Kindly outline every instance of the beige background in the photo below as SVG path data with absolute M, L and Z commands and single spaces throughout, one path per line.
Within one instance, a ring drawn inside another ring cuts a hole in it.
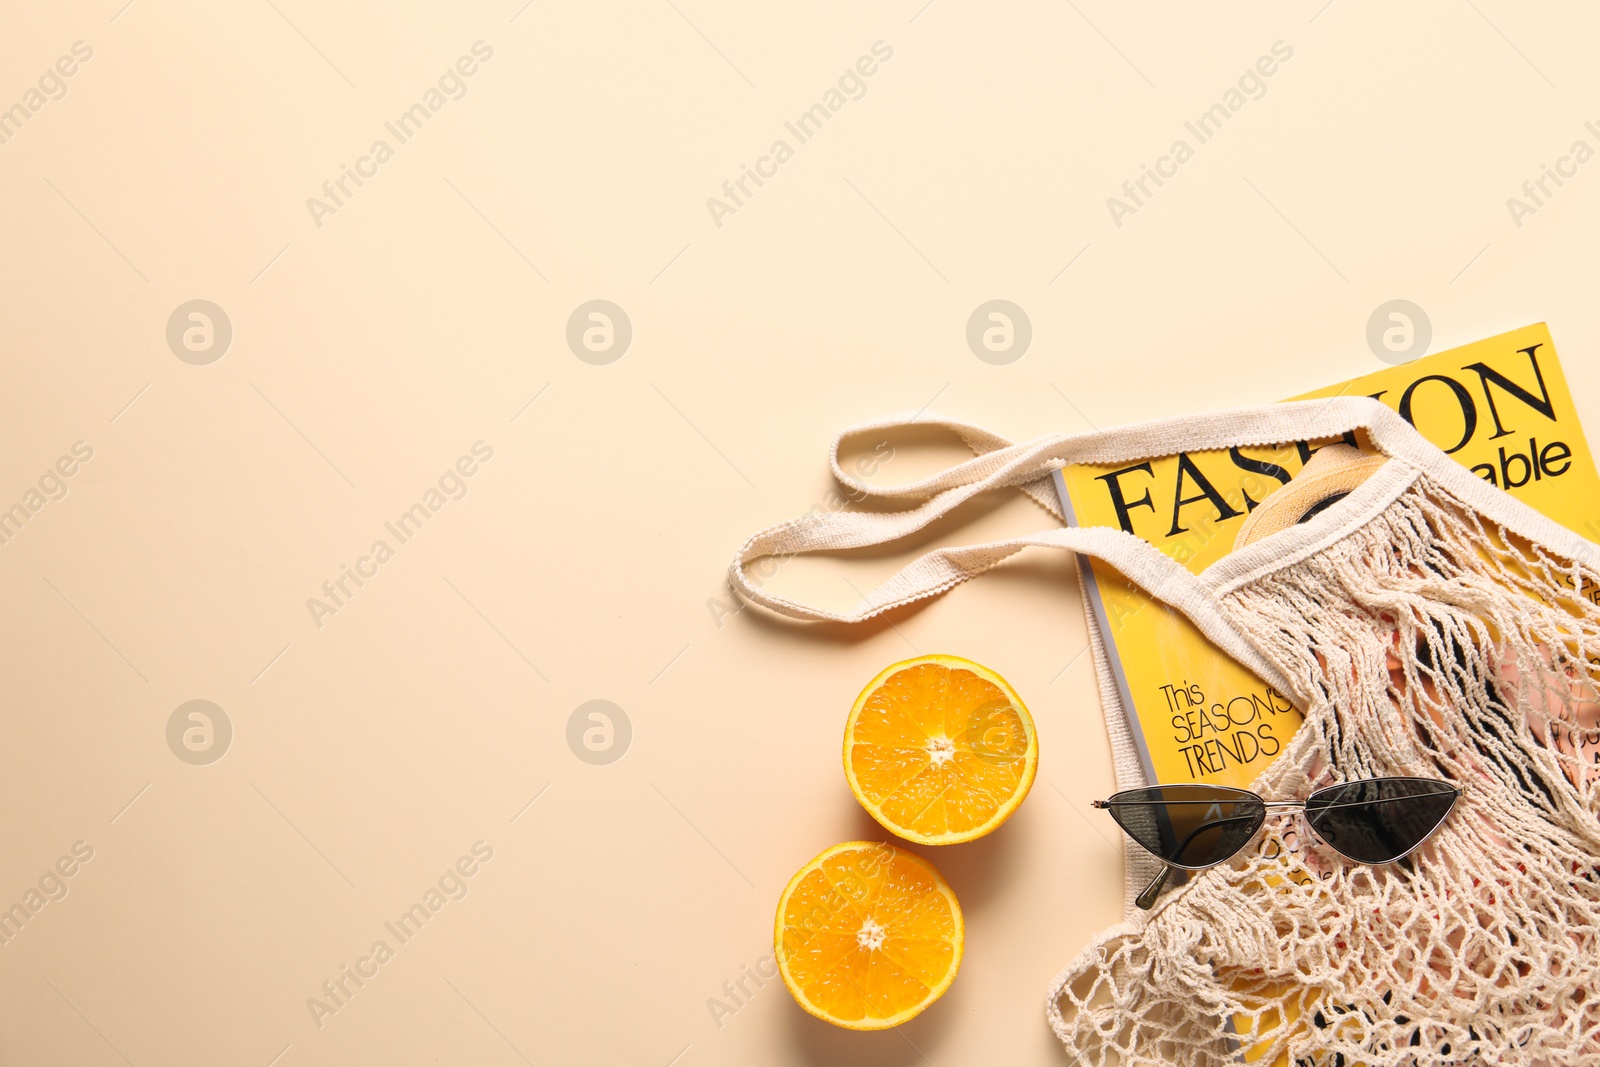
M 79 40 L 94 54 L 0 149 L 3 200 L 0 508 L 17 503 L 78 440 L 94 454 L 0 551 L 5 741 L 0 909 L 18 903 L 79 840 L 94 854 L 0 951 L 0 1062 L 8 1064 L 945 1064 L 1063 1062 L 1041 1010 L 1044 985 L 1119 908 L 1121 840 L 1085 806 L 1110 788 L 1110 765 L 1069 561 L 1030 557 L 916 612 L 852 633 L 717 612 L 726 560 L 746 534 L 826 499 L 824 447 L 837 427 L 895 411 L 940 410 L 1019 437 L 1273 399 L 1378 368 L 1364 329 L 1380 302 L 1406 297 L 1431 316 L 1435 349 L 1548 319 L 1582 411 L 1600 413 L 1594 254 L 1600 163 L 1589 163 L 1519 228 L 1505 202 L 1600 120 L 1593 12 L 1536 13 L 1500 0 L 1391 5 L 1350 0 L 1214 5 L 828 3 L 781 8 L 690 0 L 622 4 L 99 1 L 8 10 L 0 38 L 0 106 L 10 107 Z M 991 839 L 932 854 L 968 910 L 967 962 L 946 999 L 897 1033 L 845 1034 L 803 1015 L 775 983 L 718 1021 L 707 1003 L 769 952 L 774 901 L 793 870 L 828 844 L 877 832 L 847 794 L 837 756 L 844 715 L 860 686 L 886 663 L 926 650 L 964 654 L 1001 670 L 1034 708 L 1042 766 L 1029 802 Z M 1280 39 L 1294 56 L 1143 208 L 1116 227 L 1105 204 Z M 319 1028 L 306 1005 L 480 839 L 495 851 L 453 900 Z M 320 228 L 305 205 L 481 39 L 494 58 Z M 705 205 L 881 39 L 894 58 L 720 228 Z M 335 614 L 314 624 L 307 603 L 481 439 L 494 457 Z M 885 554 L 789 564 L 774 582 L 842 608 L 904 559 Z M 1032 319 L 1032 347 L 1009 366 L 982 363 L 965 344 L 967 316 L 990 298 L 1014 300 Z M 566 347 L 567 317 L 595 297 L 624 307 L 635 336 L 621 360 L 591 366 Z M 219 704 L 235 731 L 224 758 L 203 767 L 178 760 L 165 736 L 174 708 L 194 698 Z M 164 336 L 174 308 L 199 298 L 224 308 L 234 339 L 209 366 L 179 361 Z M 633 727 L 623 759 L 594 767 L 567 747 L 568 716 L 592 698 L 615 702 Z M 1048 521 L 1021 498 L 978 509 L 937 537 L 963 541 Z M 946 444 L 903 440 L 877 479 L 902 481 L 957 454 Z

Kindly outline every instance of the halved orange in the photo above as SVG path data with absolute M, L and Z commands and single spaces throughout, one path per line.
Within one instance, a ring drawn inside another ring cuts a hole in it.
M 828 1022 L 855 1030 L 876 1030 L 898 1025 L 919 1014 L 947 991 L 961 965 L 965 922 L 952 888 L 926 860 L 882 842 L 851 842 L 832 846 L 809 862 L 792 878 L 779 901 L 775 927 L 775 956 L 785 984 L 802 1009 Z
M 976 663 L 951 655 L 929 655 L 893 664 L 872 680 L 856 700 L 846 727 L 842 759 L 853 795 L 880 824 L 900 837 L 922 844 L 952 844 L 982 837 L 1000 826 L 1023 801 L 1037 771 L 1038 747 L 1033 721 L 1021 699 L 1000 675 Z

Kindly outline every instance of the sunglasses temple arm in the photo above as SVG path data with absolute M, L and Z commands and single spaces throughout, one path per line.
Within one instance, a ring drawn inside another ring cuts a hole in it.
M 1135 903 L 1142 910 L 1150 910 L 1170 878 L 1174 869 L 1168 865 L 1164 865 L 1158 874 L 1136 898 Z
M 1152 908 L 1157 898 L 1173 875 L 1175 870 L 1172 866 L 1164 864 L 1162 870 L 1138 896 L 1134 902 L 1140 909 L 1148 911 Z M 1220 820 L 1216 823 L 1206 824 L 1196 828 L 1179 846 L 1175 854 L 1181 855 L 1196 835 L 1217 826 L 1243 821 L 1251 821 L 1246 817 Z

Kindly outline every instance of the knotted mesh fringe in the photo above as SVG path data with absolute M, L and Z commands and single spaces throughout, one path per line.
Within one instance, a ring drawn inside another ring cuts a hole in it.
M 1107 932 L 1057 978 L 1048 1004 L 1049 1021 L 1069 1050 L 1087 1064 L 1208 1065 L 1234 1061 L 1245 1048 L 1254 1062 L 1329 1065 L 1469 1064 L 1600 1064 L 1600 780 L 1592 671 L 1600 670 L 1600 576 L 1488 523 L 1424 477 L 1367 525 L 1308 558 L 1245 584 L 1225 597 L 1224 611 L 1299 685 L 1307 721 L 1253 788 L 1268 799 L 1298 799 L 1331 782 L 1390 775 L 1436 777 L 1460 784 L 1467 792 L 1438 833 L 1419 852 L 1395 864 L 1365 867 L 1337 856 L 1304 830 L 1300 817 L 1273 818 L 1240 856 L 1168 893 L 1153 913 Z

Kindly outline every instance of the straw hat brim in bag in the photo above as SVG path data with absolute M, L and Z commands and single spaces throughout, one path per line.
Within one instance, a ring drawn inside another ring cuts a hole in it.
M 1366 866 L 1340 857 L 1287 819 L 1268 819 L 1251 845 L 1140 911 L 1132 900 L 1161 862 L 1128 847 L 1126 919 L 1098 936 L 1050 983 L 1045 1014 L 1069 1052 L 1085 1064 L 1227 1064 L 1247 1049 L 1253 1062 L 1344 1064 L 1600 1064 L 1600 780 L 1588 734 L 1599 736 L 1600 548 L 1475 477 L 1377 401 L 1348 397 L 1233 411 L 1016 444 L 973 425 L 929 417 L 872 422 L 840 436 L 936 424 L 957 433 L 975 458 L 912 484 L 880 489 L 851 476 L 831 453 L 834 475 L 852 495 L 915 504 L 898 512 L 814 512 L 751 536 L 730 566 L 730 582 L 747 600 L 793 618 L 853 622 L 938 595 L 1027 547 L 1062 548 L 1106 560 L 1152 596 L 1182 613 L 1220 649 L 1295 702 L 1306 721 L 1251 789 L 1265 798 L 1301 799 L 1327 784 L 1393 775 L 1445 779 L 1465 793 L 1425 845 L 1399 862 Z M 988 489 L 1017 487 L 1061 519 L 1050 474 L 1065 463 L 1116 463 L 1200 450 L 1331 440 L 1362 429 L 1379 455 L 1317 470 L 1254 521 L 1233 552 L 1197 575 L 1121 529 L 1065 527 L 984 544 L 936 549 L 914 560 L 850 612 L 831 612 L 765 591 L 748 576 L 754 560 L 896 542 Z M 1119 789 L 1147 784 L 1094 627 L 1089 626 Z

